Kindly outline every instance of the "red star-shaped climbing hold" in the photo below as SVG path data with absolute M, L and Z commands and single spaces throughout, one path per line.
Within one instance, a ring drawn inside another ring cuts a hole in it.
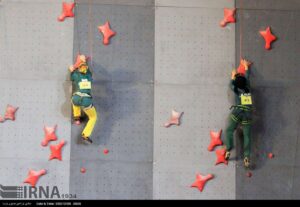
M 103 43 L 104 45 L 108 45 L 110 42 L 110 38 L 114 36 L 115 34 L 116 36 L 116 32 L 115 32 L 112 30 L 111 30 L 109 21 L 108 21 L 103 25 L 98 27 L 99 31 L 103 34 Z
M 245 65 L 249 68 L 252 63 L 244 59 L 241 59 L 240 62 L 240 64 L 238 68 L 237 69 L 237 73 L 242 74 L 245 76 L 246 73 L 246 69 Z
M 33 187 L 35 187 L 36 184 L 40 177 L 41 176 L 46 174 L 46 170 L 44 169 L 43 169 L 39 171 L 35 171 L 30 169 L 27 177 L 24 182 L 24 183 L 28 183 L 29 184 Z
M 228 165 L 228 161 L 225 159 L 226 149 L 218 149 L 217 151 L 216 149 L 216 153 L 217 159 L 215 165 L 219 165 L 217 164 L 223 163 L 227 165 Z
M 75 5 L 75 3 L 69 3 L 63 2 L 62 7 L 63 7 L 62 14 L 58 17 L 58 21 L 65 21 L 63 20 L 67 17 L 73 17 L 75 16 L 73 12 L 73 9 Z
M 220 26 L 223 27 L 224 27 L 229 23 L 234 23 L 236 22 L 235 15 L 236 10 L 235 8 L 233 9 L 224 8 L 224 17 L 222 21 L 220 22 Z
M 167 128 L 171 126 L 171 125 L 175 125 L 179 126 L 180 124 L 180 119 L 183 113 L 183 112 L 180 113 L 174 110 L 172 110 L 172 114 L 170 120 L 166 123 L 163 125 Z
M 10 120 L 14 121 L 15 119 L 15 114 L 18 109 L 18 107 L 14 107 L 14 106 L 8 104 L 6 110 L 6 112 L 4 118 L 6 120 Z
M 271 33 L 271 29 L 270 27 L 266 27 L 268 28 L 264 31 L 260 31 L 261 36 L 265 39 L 265 49 L 270 50 L 271 48 L 271 43 L 277 39 L 276 36 L 275 36 Z
M 50 145 L 51 154 L 49 158 L 49 160 L 56 159 L 57 159 L 61 161 L 62 159 L 61 151 L 63 146 L 65 145 L 65 141 L 63 140 L 61 141 L 60 142 L 60 143 L 56 145 Z
M 196 176 L 196 180 L 191 186 L 191 187 L 195 187 L 199 189 L 200 191 L 201 192 L 202 192 L 207 181 L 214 178 L 215 177 L 211 174 L 207 174 L 209 175 L 204 176 L 200 174 L 197 174 Z
M 221 130 L 218 132 L 210 131 L 210 135 L 211 139 L 210 145 L 208 147 L 208 151 L 213 151 L 213 150 L 216 146 L 223 145 L 223 143 L 221 139 L 222 130 Z
M 45 136 L 41 144 L 43 145 L 41 146 L 45 146 L 43 147 L 47 146 L 50 141 L 56 141 L 57 139 L 57 137 L 55 133 L 57 126 L 56 124 L 54 127 L 44 127 L 44 130 Z

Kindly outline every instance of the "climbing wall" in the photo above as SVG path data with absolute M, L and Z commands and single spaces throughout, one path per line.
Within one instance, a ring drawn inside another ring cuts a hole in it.
M 70 184 L 70 192 L 76 194 L 81 199 L 152 199 L 152 171 L 153 149 L 153 109 L 154 87 L 153 83 L 154 65 L 154 4 L 153 0 L 143 1 L 116 1 L 112 2 L 102 1 L 94 1 L 90 4 L 85 1 L 77 1 L 75 25 L 74 54 L 76 55 L 79 51 L 91 57 L 90 65 L 92 69 L 94 82 L 93 91 L 93 100 L 99 116 L 93 137 L 94 144 L 86 147 L 80 140 L 82 127 L 72 126 L 72 138 Z M 106 21 L 110 21 L 111 28 L 118 33 L 111 40 L 111 44 L 107 46 L 102 44 L 102 36 L 96 27 L 103 25 Z M 104 148 L 110 150 L 106 156 L 103 152 Z M 79 169 L 86 168 L 86 173 L 82 174 Z
M 254 121 L 252 133 L 253 164 L 255 164 L 255 169 L 252 178 L 246 178 L 244 168 L 237 168 L 236 189 L 238 199 L 298 199 L 300 195 L 299 186 L 300 182 L 299 177 L 300 171 L 298 158 L 300 145 L 299 138 L 300 111 L 299 113 L 300 94 L 299 90 L 300 82 L 299 68 L 300 40 L 299 36 L 300 28 L 299 20 L 300 18 L 300 2 L 291 0 L 287 1 L 266 0 L 262 1 L 254 0 L 253 1 L 237 0 L 237 7 L 240 8 L 238 15 L 237 34 L 242 33 L 242 54 L 248 59 L 254 62 L 252 69 L 251 81 L 253 90 L 255 111 L 254 112 Z M 259 34 L 259 30 L 265 30 L 267 26 L 270 26 L 273 34 L 278 37 L 278 40 L 272 44 L 272 50 L 268 51 L 264 49 L 264 40 Z M 240 48 L 239 49 L 240 35 L 238 35 L 236 40 L 237 54 L 237 59 L 239 58 Z M 271 160 L 267 157 L 270 152 L 274 153 L 275 157 Z M 238 158 L 242 165 L 241 152 L 238 152 Z
M 69 192 L 69 175 L 70 161 L 70 116 L 69 93 L 70 84 L 67 80 L 67 70 L 66 66 L 72 62 L 73 34 L 73 19 L 60 23 L 56 20 L 61 11 L 61 1 L 57 0 L 1 0 L 0 5 L 0 81 L 1 92 L 0 113 L 3 117 L 7 103 L 20 108 L 16 114 L 16 120 L 0 123 L 0 158 L 1 162 L 0 185 L 23 186 L 23 182 L 27 176 L 29 169 L 39 170 L 46 169 L 48 173 L 40 179 L 38 186 L 57 186 L 61 194 Z M 57 133 L 58 139 L 65 139 L 67 143 L 63 150 L 63 161 L 48 161 L 50 153 L 49 147 L 40 147 L 44 136 L 43 126 L 53 126 L 58 124 Z
M 231 69 L 235 66 L 235 24 L 230 24 L 225 28 L 220 28 L 219 23 L 223 18 L 223 7 L 234 8 L 234 1 L 180 1 L 157 0 L 155 14 L 155 93 L 154 116 L 154 147 L 153 180 L 154 186 L 153 199 L 226 199 L 235 198 L 235 162 L 230 162 L 228 166 L 223 165 L 215 166 L 216 157 L 215 152 L 208 152 L 207 148 L 210 142 L 210 130 L 217 131 L 225 128 L 231 102 L 231 98 L 228 88 L 228 82 Z M 214 174 L 215 178 L 207 183 L 202 193 L 196 188 L 190 188 L 196 177 L 197 172 L 205 175 Z M 181 127 L 174 126 L 167 128 L 162 127 L 170 116 L 172 108 L 183 113 Z
M 29 169 L 39 170 L 46 169 L 48 173 L 39 179 L 37 186 L 57 186 L 60 194 L 73 194 L 78 199 L 293 199 L 299 198 L 300 168 L 297 159 L 299 155 L 299 132 L 300 116 L 298 107 L 300 100 L 299 64 L 297 60 L 300 53 L 299 25 L 300 13 L 300 4 L 298 0 L 187 0 L 76 0 L 75 19 L 69 18 L 62 22 L 56 21 L 62 10 L 62 0 L 0 0 L 0 85 L 1 89 L 0 116 L 4 115 L 7 104 L 19 107 L 15 121 L 0 122 L 0 184 L 4 186 L 23 186 Z M 241 55 L 253 62 L 251 78 L 254 106 L 252 136 L 252 162 L 254 166 L 251 178 L 247 177 L 242 160 L 242 142 L 240 130 L 236 133 L 236 146 L 228 166 L 222 164 L 215 166 L 216 154 L 207 150 L 210 140 L 210 132 L 223 129 L 222 140 L 224 138 L 227 121 L 233 101 L 233 94 L 228 88 L 231 70 L 237 66 Z M 89 64 L 93 73 L 93 100 L 98 113 L 98 120 L 92 137 L 94 144 L 87 147 L 79 138 L 84 125 L 71 125 L 71 84 L 67 67 L 73 62 L 79 52 L 90 57 Z M 57 125 L 57 138 L 67 140 L 62 152 L 63 161 L 48 161 L 50 153 L 49 147 L 42 147 L 41 142 L 44 136 L 43 127 Z M 221 28 L 218 23 L 223 19 L 223 7 L 237 8 L 237 23 Z M 278 38 L 270 51 L 264 50 L 264 40 L 259 34 L 259 30 L 265 30 L 268 25 Z M 111 27 L 117 33 L 106 47 L 102 42 L 103 38 L 97 27 L 104 24 L 109 20 Z M 214 178 L 206 183 L 203 192 L 191 187 L 198 173 L 204 175 L 213 174 Z M 164 127 L 173 109 L 183 113 L 180 126 Z M 268 153 L 274 153 L 274 159 L 268 159 Z

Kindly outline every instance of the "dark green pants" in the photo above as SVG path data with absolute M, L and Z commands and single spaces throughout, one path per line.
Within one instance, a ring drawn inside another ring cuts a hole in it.
M 238 108 L 234 109 L 229 119 L 229 124 L 226 131 L 226 138 L 225 143 L 227 151 L 230 151 L 233 147 L 234 143 L 233 145 L 234 132 L 240 123 L 242 126 L 243 130 L 244 144 L 243 149 L 244 147 L 244 157 L 250 157 L 251 151 L 251 111 L 245 111 Z

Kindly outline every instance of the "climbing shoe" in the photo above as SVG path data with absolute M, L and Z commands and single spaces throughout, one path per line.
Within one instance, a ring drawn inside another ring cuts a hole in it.
M 251 167 L 250 166 L 250 161 L 248 157 L 245 157 L 244 160 L 244 166 L 247 168 Z
M 230 152 L 228 151 L 226 151 L 225 155 L 225 159 L 228 160 L 229 160 L 230 156 Z
M 82 137 L 82 140 L 85 141 L 83 142 L 87 144 L 91 144 L 94 142 L 88 137 Z

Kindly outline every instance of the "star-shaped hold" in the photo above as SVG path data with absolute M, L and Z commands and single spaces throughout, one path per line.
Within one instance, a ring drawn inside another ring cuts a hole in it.
M 63 2 L 62 5 L 62 14 L 58 17 L 58 21 L 65 21 L 63 20 L 67 17 L 73 17 L 75 16 L 73 12 L 73 9 L 75 5 L 75 3 L 69 3 Z
M 213 151 L 213 150 L 216 146 L 223 145 L 223 143 L 221 139 L 222 130 L 221 130 L 218 132 L 210 131 L 210 135 L 211 139 L 210 145 L 208 147 L 208 151 Z
M 14 107 L 14 106 L 8 104 L 6 110 L 6 112 L 4 118 L 6 120 L 10 120 L 14 121 L 15 119 L 15 114 L 18 109 L 18 107 Z
M 236 10 L 235 8 L 233 9 L 224 8 L 224 17 L 222 21 L 220 22 L 220 26 L 223 27 L 224 27 L 229 23 L 234 23 L 236 22 L 235 15 Z
M 60 142 L 60 143 L 56 145 L 50 145 L 51 154 L 49 158 L 49 160 L 56 159 L 57 159 L 61 161 L 62 159 L 61 151 L 63 146 L 65 145 L 65 141 L 63 140 L 61 141 Z
M 245 77 L 246 71 L 246 66 L 249 68 L 252 63 L 244 59 L 241 59 L 240 62 L 240 64 L 238 68 L 237 69 L 237 73 L 243 74 Z
M 196 176 L 196 180 L 191 186 L 191 187 L 195 187 L 199 189 L 200 191 L 201 192 L 202 192 L 207 181 L 214 178 L 215 177 L 211 174 L 207 174 L 209 175 L 204 176 L 200 174 L 197 174 Z
M 228 162 L 225 158 L 226 150 L 227 149 L 224 148 L 216 150 L 216 154 L 217 158 L 215 165 L 217 165 L 221 163 L 223 163 L 227 165 L 228 165 Z
M 57 137 L 55 133 L 57 126 L 56 124 L 54 127 L 46 127 L 45 125 L 44 130 L 45 135 L 43 140 L 41 144 L 41 145 L 45 147 L 46 146 L 47 146 L 50 141 L 56 141 L 57 139 Z
M 35 171 L 30 169 L 27 177 L 24 182 L 24 183 L 28 183 L 29 184 L 33 187 L 35 187 L 36 184 L 40 177 L 41 176 L 46 174 L 46 170 L 44 169 L 43 169 L 39 171 Z
M 109 21 L 108 21 L 103 25 L 98 27 L 99 31 L 102 33 L 103 37 L 103 43 L 104 45 L 108 45 L 110 42 L 110 38 L 114 36 L 115 34 L 116 36 L 116 32 L 115 32 L 112 30 L 111 30 Z
M 174 110 L 172 110 L 172 114 L 170 120 L 168 122 L 164 124 L 164 127 L 168 128 L 169 127 L 172 125 L 176 125 L 179 126 L 180 124 L 180 119 L 183 113 L 183 112 L 180 113 Z
M 270 27 L 266 27 L 268 28 L 264 31 L 260 31 L 261 36 L 264 38 L 265 42 L 265 49 L 270 50 L 271 48 L 271 43 L 277 39 L 278 38 L 271 33 L 271 29 Z

